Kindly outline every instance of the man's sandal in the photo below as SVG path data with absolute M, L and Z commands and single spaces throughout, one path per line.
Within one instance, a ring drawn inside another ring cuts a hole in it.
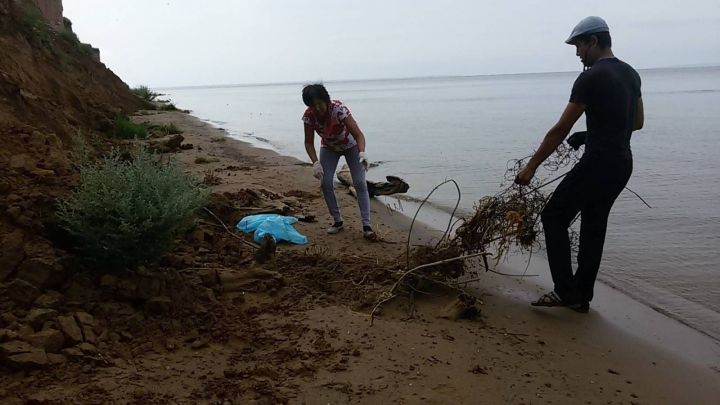
M 585 302 L 570 304 L 565 303 L 554 291 L 542 295 L 537 301 L 531 302 L 531 306 L 546 307 L 567 307 L 577 312 L 582 313 L 589 313 L 589 303 Z
M 550 307 L 567 306 L 558 295 L 553 291 L 545 294 L 535 301 L 530 303 L 533 306 L 546 307 Z

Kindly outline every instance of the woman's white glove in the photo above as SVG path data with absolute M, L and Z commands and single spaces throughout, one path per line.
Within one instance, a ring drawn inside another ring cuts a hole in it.
M 321 163 L 318 160 L 313 163 L 313 176 L 318 179 L 322 180 L 324 173 Z
M 365 152 L 359 152 L 359 160 L 362 166 L 364 167 L 365 171 L 368 171 L 369 166 L 369 162 L 366 156 Z

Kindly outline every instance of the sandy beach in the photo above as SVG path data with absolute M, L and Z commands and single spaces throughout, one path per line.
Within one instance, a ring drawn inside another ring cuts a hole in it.
M 369 313 L 393 279 L 387 276 L 404 267 L 404 243 L 410 219 L 374 200 L 371 219 L 384 242 L 370 243 L 362 239 L 355 199 L 342 189 L 337 192 L 346 221 L 346 231 L 331 237 L 323 232 L 330 221 L 321 192 L 308 164 L 232 139 L 226 132 L 181 112 L 151 112 L 133 118 L 136 122 L 173 123 L 183 131 L 184 143 L 194 147 L 172 154 L 197 176 L 213 178 L 216 210 L 249 190 L 317 217 L 317 222 L 298 222 L 297 229 L 309 237 L 309 246 L 279 245 L 274 270 L 235 262 L 219 267 L 227 254 L 243 248 L 208 216 L 187 238 L 214 239 L 210 245 L 179 246 L 174 256 L 195 258 L 187 268 L 208 266 L 196 263 L 206 258 L 218 268 L 217 277 L 224 280 L 222 288 L 208 289 L 213 295 L 201 315 L 214 320 L 209 326 L 168 328 L 166 323 L 149 318 L 126 339 L 106 345 L 109 362 L 91 371 L 81 366 L 64 367 L 42 373 L 2 375 L 0 395 L 4 404 L 36 400 L 40 403 L 141 403 L 442 404 L 450 403 L 515 404 L 715 404 L 720 396 L 720 374 L 717 347 L 688 329 L 604 287 L 590 313 L 585 316 L 566 309 L 534 310 L 526 302 L 540 290 L 543 281 L 519 280 L 490 274 L 471 288 L 480 299 L 481 316 L 474 320 L 450 320 L 439 317 L 455 296 L 446 290 L 417 298 L 415 316 L 408 318 L 407 303 L 399 299 L 386 306 L 371 326 Z M 434 238 L 436 231 L 421 226 L 413 243 Z M 541 262 L 532 264 L 529 273 L 547 273 Z M 232 228 L 239 219 L 217 212 Z M 502 270 L 517 273 L 517 267 L 510 262 Z M 224 250 L 217 252 L 218 240 L 224 240 Z

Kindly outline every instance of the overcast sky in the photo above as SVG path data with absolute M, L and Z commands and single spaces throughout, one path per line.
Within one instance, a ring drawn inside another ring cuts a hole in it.
M 574 25 L 586 15 L 601 15 L 610 25 L 616 55 L 638 68 L 720 64 L 720 0 L 597 0 L 593 1 L 541 0 L 493 1 L 469 0 L 344 0 L 125 0 L 121 1 L 64 0 L 65 16 L 71 19 L 81 40 L 100 48 L 103 62 L 130 85 L 146 84 L 152 87 L 191 85 L 287 82 L 352 79 L 561 71 L 578 71 L 582 68 L 571 47 L 563 43 Z

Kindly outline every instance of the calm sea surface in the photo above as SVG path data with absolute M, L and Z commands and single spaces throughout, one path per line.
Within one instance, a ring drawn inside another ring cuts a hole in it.
M 642 70 L 645 128 L 633 135 L 634 172 L 628 186 L 645 198 L 653 208 L 649 209 L 628 191 L 621 193 L 610 217 L 600 280 L 697 329 L 720 341 L 720 177 L 720 68 Z M 346 102 L 366 136 L 368 158 L 384 163 L 369 172 L 370 179 L 381 180 L 390 173 L 408 180 L 411 197 L 424 198 L 435 185 L 452 177 L 462 187 L 461 214 L 468 212 L 480 197 L 499 192 L 508 160 L 530 154 L 562 111 L 577 73 L 541 74 L 340 82 L 325 83 L 332 97 Z M 305 108 L 300 97 L 302 84 L 163 89 L 179 107 L 193 110 L 194 114 L 230 131 L 235 137 L 306 160 L 300 117 Z M 455 205 L 455 192 L 450 187 L 435 194 L 432 201 L 437 209 L 448 211 Z M 585 129 L 582 118 L 574 130 Z

